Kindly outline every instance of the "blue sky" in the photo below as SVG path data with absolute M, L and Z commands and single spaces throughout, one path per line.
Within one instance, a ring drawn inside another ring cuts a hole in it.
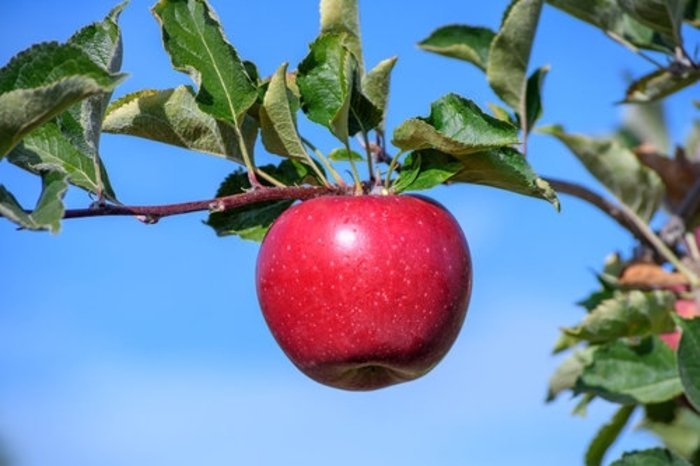
M 582 313 L 573 303 L 596 287 L 593 273 L 612 250 L 627 251 L 634 244 L 627 234 L 588 205 L 564 196 L 560 214 L 545 202 L 479 186 L 450 186 L 429 192 L 455 214 L 470 241 L 475 271 L 473 297 L 464 329 L 446 360 L 421 380 L 370 393 L 352 393 L 326 388 L 307 379 L 289 363 L 268 332 L 257 305 L 253 281 L 257 245 L 235 238 L 218 238 L 202 223 L 204 213 L 170 218 L 148 227 L 130 218 L 101 218 L 66 221 L 59 236 L 19 232 L 8 222 L 0 222 L 0 251 L 4 272 L 0 285 L 0 440 L 18 465 L 292 465 L 427 465 L 555 465 L 580 463 L 587 443 L 614 409 L 602 402 L 594 403 L 585 419 L 570 417 L 571 403 L 564 399 L 545 405 L 546 381 L 560 359 L 549 355 L 559 327 L 577 322 Z M 483 104 L 496 101 L 481 73 L 469 65 L 422 52 L 414 45 L 438 26 L 459 22 L 496 28 L 507 2 L 444 1 L 405 3 L 382 1 L 360 3 L 367 66 L 398 54 L 387 127 L 428 112 L 430 102 L 449 92 L 456 92 Z M 532 59 L 533 66 L 552 65 L 545 87 L 545 123 L 563 123 L 569 130 L 590 134 L 604 134 L 616 126 L 623 109 L 613 104 L 623 96 L 625 71 L 637 76 L 651 69 L 647 63 L 590 28 L 546 6 Z M 102 154 L 119 198 L 127 204 L 157 204 L 209 198 L 233 167 L 231 162 L 137 139 L 106 135 L 102 143 Z M 295 66 L 318 31 L 317 1 L 212 1 L 231 42 L 267 76 L 286 60 Z M 103 0 L 88 2 L 0 2 L 0 64 L 36 41 L 64 40 L 80 27 L 103 17 L 115 3 Z M 133 0 L 121 17 L 125 47 L 124 70 L 131 75 L 116 95 L 144 88 L 165 88 L 189 82 L 188 77 L 171 69 L 147 1 Z M 563 147 L 543 136 L 534 136 L 530 144 L 531 163 L 541 174 L 574 180 L 600 189 Z M 5 162 L 0 164 L 0 181 L 29 206 L 38 196 L 38 182 Z M 668 111 L 678 143 L 693 116 L 691 89 L 669 102 Z M 613 455 L 655 442 L 647 433 L 631 432 L 613 449 Z M 65 199 L 70 207 L 85 207 L 90 201 L 84 193 L 74 190 Z M 332 139 L 309 127 L 309 136 L 327 151 L 335 147 Z

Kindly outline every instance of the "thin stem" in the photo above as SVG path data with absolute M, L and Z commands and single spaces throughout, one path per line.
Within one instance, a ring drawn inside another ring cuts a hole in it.
M 303 143 L 305 145 L 311 149 L 313 153 L 317 156 L 323 165 L 329 172 L 334 179 L 337 185 L 341 186 L 345 186 L 345 182 L 322 152 L 315 147 L 310 141 L 305 138 L 300 136 Z
M 352 175 L 354 180 L 355 192 L 357 194 L 362 194 L 362 181 L 360 177 L 359 172 L 356 165 L 354 160 L 351 154 L 353 152 L 350 145 L 348 140 L 344 141 L 345 148 L 349 156 L 348 158 L 351 169 Z

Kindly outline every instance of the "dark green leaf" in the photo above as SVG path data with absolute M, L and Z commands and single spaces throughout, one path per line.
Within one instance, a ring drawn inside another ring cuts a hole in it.
M 459 160 L 452 156 L 436 150 L 431 149 L 427 149 L 413 152 L 406 158 L 402 166 L 400 176 L 393 187 L 396 192 L 413 191 L 429 189 L 436 186 L 444 183 L 462 169 L 463 165 Z
M 250 204 L 221 212 L 213 212 L 206 223 L 214 229 L 219 236 L 236 235 L 248 240 L 261 241 L 274 220 L 285 210 L 293 204 L 294 200 L 281 200 L 279 201 L 268 201 Z M 317 184 L 317 180 L 310 167 L 292 159 L 286 159 L 277 167 L 270 165 L 259 168 L 278 180 L 289 186 L 308 183 Z M 221 197 L 243 193 L 250 189 L 250 185 L 247 173 L 240 170 L 229 175 L 217 192 L 216 197 Z
M 128 0 L 114 7 L 103 20 L 82 28 L 69 39 L 68 43 L 82 49 L 85 54 L 90 57 L 93 62 L 98 64 L 105 69 L 113 73 L 120 71 L 123 57 L 121 33 L 118 23 L 120 15 L 129 2 Z
M 557 195 L 547 182 L 538 176 L 532 169 L 523 155 L 515 149 L 508 147 L 504 147 L 458 157 L 463 165 L 463 169 L 449 180 L 452 181 L 486 185 L 546 200 L 559 210 L 559 201 Z
M 623 10 L 633 18 L 648 27 L 659 32 L 663 35 L 674 39 L 675 45 L 681 46 L 680 30 L 683 21 L 685 6 L 684 0 L 618 0 L 618 3 Z
M 622 458 L 612 463 L 610 466 L 692 466 L 689 462 L 669 450 L 658 448 L 653 449 L 624 453 Z
M 395 129 L 392 143 L 403 150 L 416 150 L 434 148 L 449 154 L 459 156 L 518 143 L 518 133 L 517 128 L 510 124 L 486 114 L 472 101 L 455 94 L 449 94 L 432 103 L 430 115 L 426 118 L 415 118 L 404 121 L 400 126 Z
M 16 199 L 4 186 L 0 184 L 0 215 L 16 223 L 22 228 L 33 230 L 47 230 L 57 234 L 60 229 L 60 221 L 64 213 L 63 197 L 68 186 L 68 175 L 60 170 L 48 169 L 41 173 L 42 179 L 42 193 L 32 213 L 26 213 Z
M 205 0 L 161 0 L 152 8 L 161 25 L 164 44 L 170 56 L 174 68 L 186 72 L 199 87 L 196 100 L 202 110 L 217 118 L 238 125 L 242 124 L 244 115 L 257 99 L 257 89 L 235 49 L 226 39 L 217 16 Z
M 536 123 L 540 118 L 543 112 L 542 97 L 542 89 L 546 75 L 549 70 L 549 66 L 543 66 L 538 69 L 528 78 L 526 90 L 525 104 L 526 124 L 524 128 L 529 133 L 534 127 Z
M 591 393 L 613 402 L 625 404 L 640 403 L 659 403 L 675 397 L 683 392 L 673 350 L 656 336 L 644 338 L 639 344 L 629 344 L 619 340 L 601 347 L 595 352 L 593 363 L 585 368 L 575 387 L 576 393 Z
M 262 141 L 267 151 L 276 154 L 301 160 L 308 160 L 309 156 L 305 148 L 297 129 L 296 114 L 300 107 L 299 100 L 287 86 L 287 64 L 280 66 L 272 78 L 266 91 L 260 113 Z
M 659 207 L 664 191 L 664 187 L 662 181 L 655 171 L 641 163 L 635 154 L 629 149 L 612 139 L 600 139 L 566 133 L 561 126 L 551 126 L 544 128 L 539 128 L 538 131 L 555 136 L 573 152 L 593 176 L 595 176 L 619 200 L 626 205 L 645 221 L 649 220 Z
M 179 86 L 178 88 L 165 90 L 143 90 L 124 96 L 111 104 L 103 124 L 103 131 L 110 133 L 131 135 L 226 158 L 242 164 L 243 159 L 235 130 L 230 123 L 216 119 L 200 109 L 196 102 L 192 89 L 186 86 Z M 249 153 L 252 153 L 257 134 L 257 125 L 253 119 L 245 116 L 241 131 Z
M 583 21 L 587 22 L 600 29 L 608 35 L 619 41 L 626 42 L 635 47 L 660 51 L 672 54 L 675 48 L 673 39 L 639 23 L 622 9 L 616 0 L 547 0 L 548 3 Z
M 591 364 L 593 360 L 593 355 L 597 347 L 587 347 L 575 351 L 565 358 L 552 375 L 550 379 L 546 401 L 550 402 L 555 399 L 558 394 L 566 390 L 572 390 L 575 386 L 585 367 Z
M 526 76 L 531 50 L 535 35 L 543 2 L 543 0 L 513 0 L 506 11 L 500 29 L 491 43 L 486 71 L 489 84 L 497 95 L 509 106 L 519 114 L 523 114 L 523 104 L 526 87 Z
M 672 316 L 676 296 L 672 292 L 659 290 L 644 292 L 637 290 L 633 290 L 625 293 L 619 293 L 611 299 L 605 300 L 589 313 L 577 327 L 565 329 L 565 332 L 574 337 L 594 343 L 602 343 L 624 337 L 643 336 L 673 331 L 675 325 Z
M 684 13 L 684 18 L 687 23 L 696 28 L 700 28 L 700 0 L 686 0 L 686 5 Z
M 6 154 L 25 136 L 33 130 L 83 99 L 113 90 L 127 75 L 110 73 L 94 62 L 79 48 L 70 44 L 60 44 L 53 42 L 35 45 L 17 55 L 4 67 L 0 70 L 0 159 Z
M 678 349 L 678 363 L 680 376 L 683 383 L 686 396 L 692 405 L 700 412 L 700 318 L 687 319 L 677 318 L 677 322 L 682 331 L 681 338 Z
M 596 436 L 590 444 L 585 456 L 585 462 L 586 466 L 600 466 L 606 453 L 610 447 L 616 440 L 628 422 L 636 407 L 635 405 L 627 405 L 619 408 L 610 422 L 602 427 L 598 432 Z
M 657 101 L 696 83 L 700 78 L 700 68 L 687 67 L 679 64 L 675 64 L 670 67 L 659 69 L 635 81 L 628 87 L 624 101 L 626 103 L 645 103 Z
M 485 71 L 487 66 L 490 46 L 496 34 L 491 29 L 483 27 L 475 27 L 464 25 L 449 25 L 437 29 L 431 33 L 429 37 L 418 43 L 418 45 L 421 49 L 449 57 L 463 60 L 473 64 Z

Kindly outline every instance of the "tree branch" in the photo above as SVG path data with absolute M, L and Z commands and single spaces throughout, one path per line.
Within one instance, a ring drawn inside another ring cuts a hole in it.
M 274 200 L 305 200 L 325 195 L 341 194 L 340 189 L 322 186 L 307 186 L 305 187 L 272 187 L 256 188 L 244 193 L 206 200 L 174 204 L 154 206 L 127 206 L 97 203 L 92 207 L 84 209 L 70 209 L 65 211 L 63 218 L 67 219 L 102 216 L 137 216 L 146 223 L 155 223 L 164 217 L 202 211 L 219 212 L 249 204 Z

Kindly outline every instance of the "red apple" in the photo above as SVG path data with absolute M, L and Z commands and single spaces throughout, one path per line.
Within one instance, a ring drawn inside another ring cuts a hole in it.
M 692 299 L 678 299 L 675 303 L 675 311 L 681 318 L 689 319 L 700 315 L 696 302 Z M 678 328 L 672 332 L 661 334 L 658 336 L 675 351 L 678 347 L 681 335 L 681 330 Z
M 349 390 L 371 390 L 418 378 L 432 369 L 446 354 L 456 339 L 466 315 L 472 283 L 472 270 L 469 249 L 463 233 L 454 217 L 439 204 L 421 196 L 328 196 L 302 202 L 285 211 L 273 224 L 263 241 L 257 262 L 256 285 L 261 309 L 272 334 L 291 361 L 306 375 L 323 384 Z

